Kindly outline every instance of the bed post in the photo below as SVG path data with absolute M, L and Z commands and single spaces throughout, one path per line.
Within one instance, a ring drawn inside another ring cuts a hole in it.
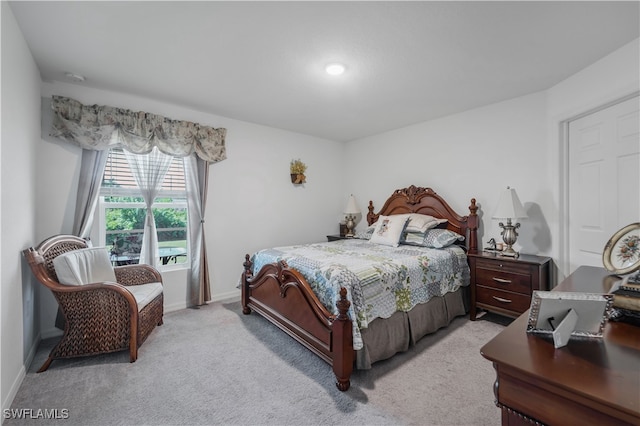
M 468 253 L 478 253 L 478 243 L 477 239 L 478 221 L 476 199 L 472 197 L 471 202 L 469 208 L 470 214 L 468 218 L 469 242 Z
M 242 275 L 242 280 L 241 287 L 242 293 L 241 300 L 242 306 L 242 310 L 244 314 L 251 314 L 251 309 L 248 305 L 249 301 L 249 297 L 250 293 L 248 279 L 252 278 L 251 266 L 252 268 L 252 263 L 250 259 L 250 255 L 246 253 L 245 258 L 245 262 L 243 263 L 244 271 Z
M 378 216 L 374 212 L 374 208 L 372 200 L 370 200 L 369 203 L 368 208 L 367 219 L 368 225 L 372 225 L 373 223 L 377 221 Z
M 350 385 L 350 377 L 353 370 L 354 357 L 352 323 L 347 313 L 351 303 L 346 299 L 347 293 L 347 289 L 341 286 L 340 293 L 340 298 L 336 303 L 338 310 L 338 314 L 335 318 L 332 324 L 333 359 L 333 370 L 337 380 L 336 385 L 340 391 L 345 391 L 349 389 Z

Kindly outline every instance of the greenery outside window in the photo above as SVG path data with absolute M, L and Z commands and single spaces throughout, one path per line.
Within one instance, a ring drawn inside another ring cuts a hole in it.
M 99 200 L 98 217 L 100 244 L 104 245 L 111 251 L 111 258 L 114 265 L 134 264 L 139 262 L 139 258 L 144 228 L 146 210 L 144 201 L 125 157 L 121 149 L 111 149 L 107 160 L 101 188 L 101 195 Z M 164 269 L 174 265 L 185 267 L 189 264 L 187 219 L 188 220 L 183 161 L 175 156 L 164 179 L 162 187 L 154 201 L 152 209 L 156 225 L 159 249 L 159 262 Z

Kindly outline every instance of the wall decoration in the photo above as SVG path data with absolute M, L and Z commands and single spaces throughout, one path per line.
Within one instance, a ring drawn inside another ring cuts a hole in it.
M 605 268 L 609 271 L 619 275 L 631 274 L 640 269 L 640 222 L 636 222 L 628 225 L 616 232 L 608 241 L 603 251 L 603 263 Z
M 306 183 L 306 179 L 305 172 L 307 168 L 306 164 L 299 159 L 294 159 L 296 160 L 291 160 L 290 167 L 291 182 L 295 184 L 301 184 Z

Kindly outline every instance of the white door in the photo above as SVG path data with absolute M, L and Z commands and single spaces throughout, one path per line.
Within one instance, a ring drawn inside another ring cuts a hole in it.
M 569 186 L 568 190 L 569 202 L 569 238 L 570 274 L 580 265 L 603 266 L 602 259 L 603 248 L 611 236 L 619 229 L 631 223 L 640 221 L 640 98 L 637 96 L 627 100 L 570 122 L 568 139 L 569 153 Z

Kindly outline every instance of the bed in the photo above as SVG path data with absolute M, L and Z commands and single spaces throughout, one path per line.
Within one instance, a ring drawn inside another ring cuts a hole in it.
M 241 282 L 243 314 L 257 312 L 331 365 L 336 378 L 336 385 L 341 392 L 349 389 L 353 368 L 370 368 L 373 363 L 406 350 L 423 336 L 448 325 L 454 318 L 468 311 L 468 268 L 466 253 L 475 253 L 478 249 L 477 237 L 478 221 L 476 200 L 472 198 L 468 215 L 459 215 L 432 188 L 412 186 L 395 190 L 377 214 L 370 200 L 366 219 L 370 227 L 355 238 L 323 243 L 266 249 L 245 257 Z M 426 215 L 441 219 L 435 228 L 464 237 L 463 241 L 438 249 L 418 247 L 407 242 L 398 246 L 373 243 L 363 233 L 375 234 L 387 218 L 401 218 L 410 214 Z M 464 265 L 428 268 L 435 257 L 446 257 Z M 379 281 L 369 287 L 364 283 L 375 271 Z M 411 268 L 417 265 L 423 270 L 422 275 Z M 382 294 L 385 289 L 392 292 L 391 296 Z M 403 276 L 381 278 L 389 275 Z M 395 303 L 395 310 L 388 305 Z M 421 290 L 419 282 L 425 282 Z M 358 259 L 350 260 L 351 254 Z M 371 258 L 372 265 L 365 263 Z

